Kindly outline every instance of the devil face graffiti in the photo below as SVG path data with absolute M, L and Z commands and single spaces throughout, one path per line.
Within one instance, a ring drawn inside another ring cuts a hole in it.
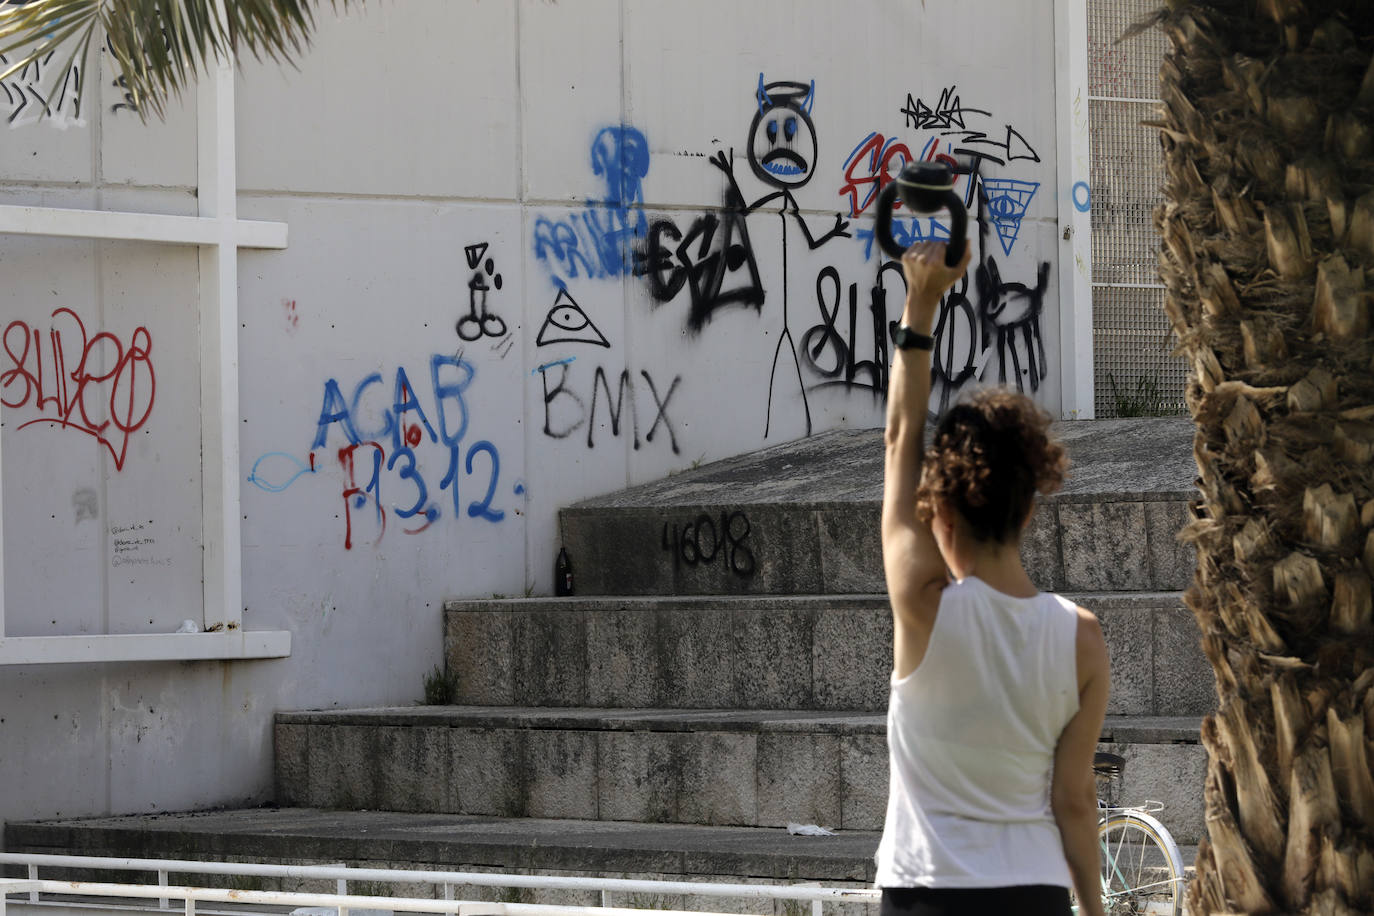
M 760 73 L 757 95 L 758 107 L 751 124 L 748 157 L 754 173 L 765 183 L 782 188 L 802 187 L 810 180 L 817 155 L 817 140 L 810 114 L 814 100 L 814 82 L 779 81 L 765 84 Z

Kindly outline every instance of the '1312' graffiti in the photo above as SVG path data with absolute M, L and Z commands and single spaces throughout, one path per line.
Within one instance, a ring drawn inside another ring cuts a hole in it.
M 420 401 L 404 367 L 395 369 L 391 400 L 378 411 L 374 399 L 384 388 L 382 373 L 374 372 L 355 383 L 348 398 L 336 378 L 325 381 L 321 408 L 308 458 L 304 463 L 289 453 L 273 452 L 261 456 L 255 463 L 248 480 L 268 492 L 281 492 L 302 476 L 320 473 L 318 453 L 329 454 L 331 433 L 337 428 L 344 442 L 334 450 L 342 476 L 341 495 L 344 505 L 344 547 L 351 550 L 354 541 L 355 513 L 371 505 L 377 543 L 385 533 L 390 514 L 411 527 L 401 529 L 406 534 L 419 534 L 445 514 L 431 493 L 432 473 L 428 478 L 418 452 L 427 440 L 447 452 L 447 466 L 437 485 L 439 494 L 448 491 L 453 518 L 467 517 L 497 524 L 506 518 L 505 510 L 497 507 L 501 469 L 499 450 L 485 438 L 463 446 L 469 423 L 469 410 L 465 395 L 476 373 L 472 364 L 458 356 L 436 354 L 431 357 L 429 371 L 433 401 L 433 422 Z M 476 476 L 486 475 L 484 495 L 465 504 L 460 495 L 460 478 Z M 382 491 L 389 474 L 394 476 L 403 498 L 388 507 Z M 377 428 L 364 428 L 363 423 L 381 415 Z M 512 493 L 523 497 L 524 485 L 517 482 Z

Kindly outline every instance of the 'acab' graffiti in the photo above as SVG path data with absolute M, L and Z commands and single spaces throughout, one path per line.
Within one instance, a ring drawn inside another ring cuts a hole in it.
M 500 451 L 490 440 L 469 438 L 470 414 L 466 395 L 477 373 L 474 365 L 458 355 L 433 354 L 428 365 L 428 410 L 405 367 L 398 366 L 389 381 L 376 371 L 346 387 L 333 377 L 324 382 L 319 413 L 306 460 L 285 452 L 271 452 L 256 459 L 248 481 L 268 492 L 282 492 L 302 476 L 322 474 L 331 465 L 343 505 L 344 547 L 351 550 L 365 529 L 372 531 L 371 543 L 379 543 L 387 532 L 389 519 L 394 518 L 406 535 L 420 534 L 445 517 L 497 524 L 507 518 L 507 507 L 519 514 L 525 491 L 521 481 L 512 486 L 502 481 Z M 514 496 L 514 507 L 505 503 Z

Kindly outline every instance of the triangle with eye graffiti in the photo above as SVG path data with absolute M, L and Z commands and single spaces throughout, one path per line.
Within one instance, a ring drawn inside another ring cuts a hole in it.
M 609 343 L 574 299 L 563 288 L 558 295 L 537 335 L 536 344 L 541 347 L 559 343 L 581 343 L 610 348 Z

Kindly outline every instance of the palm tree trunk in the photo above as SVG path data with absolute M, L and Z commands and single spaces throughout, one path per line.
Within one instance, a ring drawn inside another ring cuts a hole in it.
M 1205 721 L 1202 735 L 1210 756 L 1205 793 L 1207 829 L 1188 897 L 1192 913 L 1374 913 L 1374 630 L 1371 597 L 1374 557 L 1374 362 L 1367 272 L 1374 271 L 1374 4 L 1366 0 L 1170 0 L 1160 17 L 1172 46 L 1160 72 L 1165 113 L 1159 125 L 1167 168 L 1166 201 L 1157 212 L 1167 313 L 1192 369 L 1186 399 L 1197 424 L 1195 450 L 1202 496 L 1186 535 L 1198 546 L 1198 570 L 1187 596 L 1216 676 L 1219 710 Z

